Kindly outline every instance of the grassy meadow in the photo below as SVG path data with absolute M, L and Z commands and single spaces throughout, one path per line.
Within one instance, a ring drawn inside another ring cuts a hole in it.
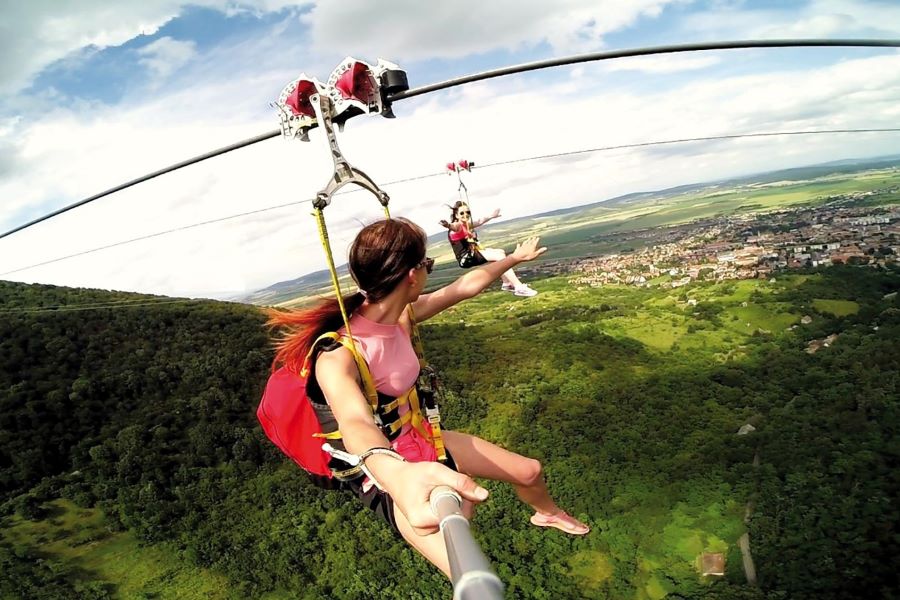
M 133 533 L 110 531 L 99 509 L 81 508 L 64 498 L 47 504 L 49 515 L 44 520 L 30 521 L 18 516 L 9 518 L 0 532 L 0 537 L 14 547 L 25 547 L 38 550 L 39 554 L 73 567 L 77 580 L 107 582 L 117 598 L 131 599 L 167 598 L 175 600 L 226 598 L 229 585 L 227 577 L 186 563 L 170 548 L 165 545 L 146 546 L 138 542 Z

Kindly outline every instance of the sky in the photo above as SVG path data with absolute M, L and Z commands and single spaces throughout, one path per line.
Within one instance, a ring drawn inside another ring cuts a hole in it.
M 894 0 L 557 0 L 551 3 L 522 0 L 423 2 L 412 0 L 350 0 L 296 3 L 279 0 L 134 0 L 28 1 L 0 0 L 0 232 L 158 169 L 279 127 L 273 104 L 284 86 L 304 72 L 323 81 L 347 55 L 373 64 L 381 57 L 406 69 L 412 88 L 488 69 L 581 53 L 682 43 L 775 38 L 900 38 L 900 4 Z M 394 120 L 375 115 L 352 118 L 337 137 L 344 156 L 390 193 L 392 215 L 409 217 L 434 234 L 458 195 L 456 176 L 443 174 L 445 163 L 465 158 L 477 164 L 465 177 L 475 217 L 499 207 L 505 219 L 600 201 L 624 194 L 834 160 L 900 154 L 900 133 L 773 137 L 646 147 L 478 168 L 483 165 L 582 149 L 674 139 L 747 133 L 900 126 L 900 53 L 896 49 L 800 48 L 732 50 L 622 59 L 557 68 L 490 80 L 397 102 Z M 325 268 L 309 200 L 327 183 L 333 166 L 323 135 L 314 129 L 308 142 L 276 138 L 200 163 L 111 195 L 0 240 L 0 279 L 179 296 L 225 298 Z M 380 205 L 365 191 L 336 196 L 325 214 L 339 264 L 359 227 L 380 217 Z

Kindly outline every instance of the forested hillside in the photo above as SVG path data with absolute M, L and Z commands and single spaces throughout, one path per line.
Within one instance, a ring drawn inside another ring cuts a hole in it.
M 513 598 L 736 598 L 747 599 L 883 597 L 900 594 L 900 478 L 898 469 L 900 406 L 900 275 L 866 268 L 836 267 L 767 281 L 693 285 L 676 290 L 616 287 L 576 289 L 563 278 L 536 282 L 542 295 L 528 301 L 491 291 L 423 325 L 426 352 L 444 376 L 446 423 L 540 458 L 559 502 L 595 528 L 585 539 L 533 527 L 509 487 L 490 484 L 491 499 L 477 511 L 472 527 Z M 320 491 L 270 446 L 255 423 L 254 411 L 272 358 L 260 312 L 250 306 L 0 283 L 0 483 L 3 517 L 0 550 L 0 598 L 434 598 L 451 596 L 447 582 L 345 493 Z M 760 585 L 747 585 L 738 539 L 747 532 Z M 724 554 L 725 576 L 701 576 L 697 563 L 702 553 Z M 115 571 L 115 563 L 155 566 Z M 192 595 L 187 581 L 209 583 Z M 748 423 L 756 430 L 736 435 Z

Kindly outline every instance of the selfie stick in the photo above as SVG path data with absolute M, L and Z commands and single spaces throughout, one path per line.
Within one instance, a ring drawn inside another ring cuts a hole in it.
M 447 549 L 454 591 L 453 600 L 502 600 L 504 587 L 472 535 L 468 521 L 461 511 L 462 499 L 455 490 L 446 486 L 440 486 L 433 489 L 430 496 L 431 509 L 440 520 L 439 524 Z

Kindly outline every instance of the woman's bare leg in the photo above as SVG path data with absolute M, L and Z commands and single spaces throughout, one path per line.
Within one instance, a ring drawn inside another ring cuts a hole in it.
M 395 510 L 395 519 L 399 530 L 404 539 L 418 552 L 438 568 L 450 579 L 450 572 L 449 561 L 445 544 L 440 532 L 422 536 L 415 532 L 405 517 L 399 510 Z
M 483 248 L 481 252 L 485 259 L 492 262 L 499 261 L 506 257 L 506 253 L 502 249 L 488 248 Z M 522 283 L 511 268 L 502 274 L 501 278 L 504 283 L 517 287 L 521 286 Z
M 446 430 L 443 434 L 445 443 L 457 465 L 459 471 L 472 476 L 508 482 L 512 484 L 521 500 L 539 512 L 548 515 L 553 515 L 562 512 L 550 496 L 543 477 L 540 461 L 511 452 L 484 440 L 467 434 Z
M 539 515 L 549 516 L 564 515 L 570 526 L 562 530 L 572 533 L 585 533 L 589 528 L 562 511 L 550 496 L 544 480 L 540 461 L 511 452 L 475 436 L 448 430 L 444 430 L 442 435 L 446 446 L 453 458 L 459 471 L 471 476 L 507 482 L 513 485 L 520 499 L 531 506 Z M 400 533 L 409 544 L 450 578 L 449 561 L 444 541 L 440 532 L 423 536 L 417 534 L 400 511 L 395 511 L 395 518 Z M 475 508 L 470 502 L 464 502 L 463 512 L 470 519 Z

